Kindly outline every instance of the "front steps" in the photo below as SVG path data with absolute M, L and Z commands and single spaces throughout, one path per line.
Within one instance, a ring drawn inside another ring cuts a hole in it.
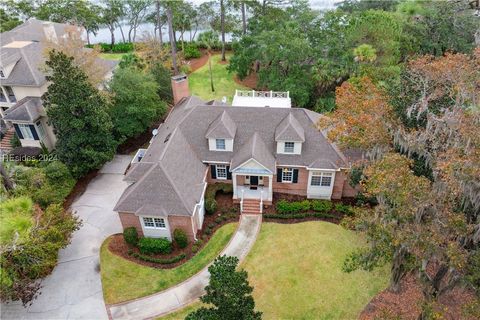
M 11 140 L 14 135 L 14 130 L 15 129 L 11 128 L 6 132 L 6 134 L 2 139 L 0 142 L 0 150 L 5 153 L 8 153 L 11 149 L 12 151 Z
M 260 209 L 260 200 L 256 199 L 244 199 L 243 202 L 242 214 L 260 214 L 262 213 Z

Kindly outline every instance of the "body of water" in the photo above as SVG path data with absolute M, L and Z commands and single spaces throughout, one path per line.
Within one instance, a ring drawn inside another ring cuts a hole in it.
M 101 28 L 97 33 L 97 35 L 90 34 L 90 42 L 93 44 L 101 42 L 110 43 L 111 39 L 111 34 L 108 28 Z M 148 33 L 153 35 L 154 31 L 154 24 L 150 23 L 143 23 L 137 28 L 137 32 L 136 41 L 141 41 L 144 34 Z M 196 35 L 194 30 L 190 31 L 186 31 L 184 34 L 184 41 L 190 41 L 190 34 L 192 37 L 198 38 L 198 35 L 207 30 L 197 30 Z M 114 34 L 116 43 L 123 42 L 122 34 L 120 28 L 116 28 Z M 168 29 L 165 25 L 162 29 L 163 41 L 169 41 L 169 36 Z M 122 25 L 123 32 L 125 37 L 125 40 L 128 41 L 128 35 L 129 25 Z M 229 42 L 232 40 L 232 35 L 227 33 L 226 36 L 226 41 Z M 180 40 L 180 32 L 176 32 L 177 41 Z M 133 30 L 132 32 L 132 38 L 133 36 Z

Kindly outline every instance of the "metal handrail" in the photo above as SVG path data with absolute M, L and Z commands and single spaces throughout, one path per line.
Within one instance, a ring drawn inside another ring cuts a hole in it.
M 241 195 L 240 208 L 240 212 L 243 213 L 243 207 L 244 195 L 244 191 L 243 189 Z
M 260 205 L 260 213 L 264 212 L 263 211 L 263 190 L 261 190 L 261 194 Z

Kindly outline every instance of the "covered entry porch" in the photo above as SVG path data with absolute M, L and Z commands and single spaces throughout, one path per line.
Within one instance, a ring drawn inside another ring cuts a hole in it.
M 272 203 L 272 181 L 273 175 L 264 173 L 241 173 L 235 172 L 232 174 L 233 194 L 233 199 L 240 201 L 243 199 L 255 199 L 260 200 L 267 205 Z

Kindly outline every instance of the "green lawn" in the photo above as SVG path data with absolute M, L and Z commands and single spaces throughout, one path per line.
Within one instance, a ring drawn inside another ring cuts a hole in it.
M 242 266 L 248 271 L 250 283 L 254 286 L 254 296 L 256 303 L 256 308 L 264 313 L 263 319 L 356 319 L 367 303 L 380 291 L 386 288 L 389 274 L 386 268 L 374 272 L 358 271 L 349 274 L 342 272 L 341 268 L 346 255 L 364 242 L 358 235 L 337 225 L 325 222 L 312 221 L 298 224 L 285 224 L 263 223 L 258 239 Z
M 241 267 L 248 271 L 250 284 L 254 286 L 254 294 L 256 309 L 263 312 L 263 319 L 357 319 L 359 314 L 373 296 L 387 287 L 389 274 L 387 267 L 373 272 L 357 271 L 349 274 L 343 273 L 341 269 L 345 256 L 353 249 L 365 243 L 358 234 L 331 223 L 312 221 L 296 224 L 263 223 L 257 241 Z M 188 314 L 202 305 L 199 301 L 160 320 L 183 319 Z
M 243 90 L 252 90 L 248 88 L 238 84 L 234 80 L 234 74 L 227 71 L 227 64 L 219 64 L 221 55 L 212 55 L 212 70 L 215 92 L 211 92 L 209 67 L 208 63 L 199 69 L 189 75 L 189 85 L 191 94 L 198 96 L 207 101 L 212 99 L 221 100 L 223 96 L 227 97 L 229 102 L 231 102 L 236 89 Z M 227 61 L 230 56 L 227 54 Z
M 182 309 L 167 315 L 166 316 L 157 318 L 156 320 L 181 320 L 185 319 L 187 315 L 194 311 L 198 309 L 202 306 L 202 303 L 198 300 Z
M 121 60 L 122 56 L 126 54 L 124 53 L 101 53 L 99 57 L 107 60 Z
M 226 245 L 234 233 L 237 223 L 230 223 L 217 230 L 211 239 L 200 252 L 199 252 L 190 260 L 178 267 L 171 269 L 156 269 L 140 265 L 124 259 L 111 253 L 108 249 L 109 238 L 102 245 L 100 256 L 101 262 L 101 273 L 104 296 L 106 303 L 111 304 L 145 296 L 163 290 L 179 283 L 187 279 L 197 273 L 215 258 Z

